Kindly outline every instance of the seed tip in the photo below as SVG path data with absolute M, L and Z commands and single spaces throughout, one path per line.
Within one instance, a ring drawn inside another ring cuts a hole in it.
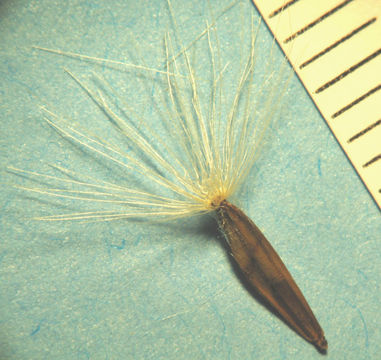
M 316 341 L 315 345 L 319 352 L 326 355 L 328 347 L 328 343 L 323 334 L 322 337 L 321 337 Z

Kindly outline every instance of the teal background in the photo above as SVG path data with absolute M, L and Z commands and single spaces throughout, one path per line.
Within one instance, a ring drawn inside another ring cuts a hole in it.
M 80 206 L 75 202 L 60 203 L 54 199 L 16 190 L 12 184 L 31 184 L 30 180 L 13 175 L 5 170 L 8 165 L 46 173 L 50 162 L 72 168 L 84 174 L 117 181 L 119 176 L 61 137 L 44 122 L 39 106 L 46 105 L 107 137 L 108 127 L 99 110 L 62 69 L 66 67 L 78 75 L 88 75 L 95 71 L 105 76 L 142 115 L 149 126 L 155 126 L 155 116 L 148 105 L 150 94 L 133 86 L 134 71 L 119 71 L 31 49 L 35 45 L 117 60 L 128 59 L 138 63 L 137 46 L 148 66 L 157 67 L 163 52 L 163 36 L 166 31 L 173 31 L 165 1 L 104 1 L 2 0 L 0 4 L 0 143 L 1 149 L 0 334 L 0 359 L 319 359 L 322 355 L 251 297 L 235 275 L 228 257 L 218 239 L 212 217 L 194 218 L 166 224 L 151 224 L 129 221 L 103 222 L 42 222 L 31 220 L 33 216 L 62 213 L 67 207 L 74 211 Z M 381 352 L 380 279 L 380 213 L 298 80 L 293 77 L 285 94 L 282 113 L 270 136 L 271 140 L 237 198 L 238 203 L 263 231 L 279 253 L 305 295 L 325 331 L 329 344 L 328 357 L 334 359 L 377 359 Z M 205 18 L 211 19 L 210 8 L 218 15 L 230 1 L 196 1 L 172 1 L 181 39 L 187 45 L 205 28 Z M 233 66 L 238 65 L 241 45 L 237 38 L 252 15 L 258 16 L 249 0 L 242 2 L 217 22 L 224 53 Z M 273 41 L 264 26 L 260 32 L 260 48 L 268 55 Z M 258 61 L 258 71 L 265 69 L 265 62 Z M 272 56 L 283 59 L 278 49 Z

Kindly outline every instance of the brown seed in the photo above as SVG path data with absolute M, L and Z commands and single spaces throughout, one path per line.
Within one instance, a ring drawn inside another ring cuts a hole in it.
M 265 302 L 272 307 L 281 318 L 302 337 L 316 346 L 320 352 L 325 353 L 328 346 L 324 333 L 306 300 L 279 256 L 256 225 L 237 207 L 225 200 L 220 205 L 216 211 L 219 225 L 225 237 L 232 256 L 249 283 Z

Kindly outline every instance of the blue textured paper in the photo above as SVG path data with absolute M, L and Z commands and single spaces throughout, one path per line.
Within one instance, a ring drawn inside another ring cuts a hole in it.
M 138 109 L 147 123 L 154 127 L 153 109 L 147 103 L 147 95 L 128 85 L 135 72 L 126 73 L 31 49 L 35 45 L 116 60 L 139 62 L 140 55 L 151 68 L 163 52 L 165 31 L 174 32 L 165 1 L 99 1 L 5 0 L 0 3 L 0 47 L 1 173 L 0 310 L 0 358 L 5 360 L 26 359 L 318 359 L 323 356 L 250 296 L 235 275 L 228 257 L 217 238 L 212 217 L 194 218 L 168 224 L 150 224 L 128 221 L 106 222 L 42 222 L 31 220 L 33 216 L 49 215 L 78 210 L 76 201 L 58 205 L 56 199 L 17 190 L 11 184 L 39 187 L 39 183 L 5 172 L 7 166 L 42 172 L 49 171 L 49 163 L 76 169 L 87 175 L 112 180 L 118 176 L 62 137 L 44 122 L 39 106 L 44 105 L 107 137 L 107 123 L 98 108 L 62 69 L 67 68 L 79 76 L 93 71 L 113 79 L 113 86 L 121 90 L 125 101 Z M 380 213 L 298 80 L 293 78 L 290 82 L 281 117 L 271 135 L 271 141 L 236 200 L 263 231 L 282 257 L 308 300 L 325 332 L 329 345 L 328 357 L 335 359 L 377 359 L 381 353 L 380 278 Z M 217 14 L 228 5 L 228 1 L 200 1 L 173 1 L 173 7 L 182 40 L 188 45 L 206 26 L 205 19 L 211 20 L 210 9 Z M 247 0 L 220 19 L 217 25 L 224 43 L 239 49 L 239 30 L 255 11 L 251 3 Z M 266 30 L 261 29 L 260 46 L 266 51 L 271 51 L 272 41 Z M 236 66 L 238 54 L 231 50 L 231 66 Z M 281 56 L 276 48 L 274 56 Z

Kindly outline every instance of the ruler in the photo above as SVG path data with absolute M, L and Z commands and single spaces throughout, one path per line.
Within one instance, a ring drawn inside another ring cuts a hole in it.
M 381 0 L 252 0 L 294 68 L 297 74 L 349 159 L 377 204 L 381 209 Z

